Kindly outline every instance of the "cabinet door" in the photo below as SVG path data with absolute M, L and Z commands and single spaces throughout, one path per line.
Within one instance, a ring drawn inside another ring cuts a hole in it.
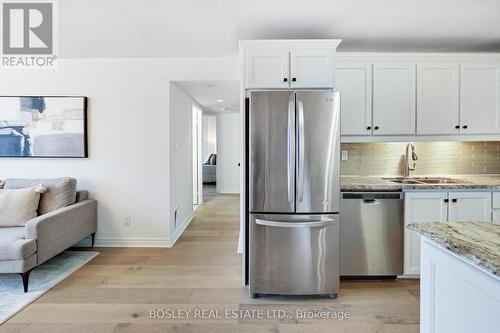
M 491 203 L 492 199 L 491 192 L 449 192 L 449 221 L 452 222 L 475 221 L 491 221 Z
M 290 52 L 291 70 L 291 77 L 290 88 L 333 88 L 333 64 L 334 52 L 330 49 L 304 49 L 302 50 L 295 50 Z
M 436 134 L 459 134 L 459 64 L 417 64 L 417 134 L 429 135 Z
M 433 222 L 446 222 L 448 218 L 447 208 L 448 204 L 444 201 L 448 198 L 447 192 L 426 192 L 424 193 L 406 193 L 405 198 L 405 226 L 412 223 Z M 405 227 L 405 240 L 404 245 L 405 249 L 404 264 L 404 275 L 420 274 L 420 237 L 416 232 L 409 230 Z
M 495 222 L 500 223 L 500 211 L 493 211 L 492 216 L 492 221 Z
M 371 135 L 372 131 L 372 71 L 371 64 L 343 64 L 336 67 L 335 78 L 336 84 L 335 89 L 339 91 L 341 95 L 341 135 Z
M 461 129 L 461 133 L 466 134 L 500 134 L 500 64 L 462 64 L 461 69 L 460 111 Z
M 375 64 L 373 74 L 374 78 L 373 83 L 373 135 L 410 135 L 415 134 L 415 95 L 416 75 L 415 64 Z
M 256 49 L 247 51 L 246 56 L 246 88 L 288 88 L 290 79 L 289 74 L 289 51 L 280 49 Z

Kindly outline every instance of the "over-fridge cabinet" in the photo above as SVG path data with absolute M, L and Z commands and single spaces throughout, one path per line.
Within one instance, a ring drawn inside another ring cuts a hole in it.
M 240 41 L 240 48 L 244 58 L 244 79 L 244 89 L 295 89 L 334 88 L 334 68 L 336 48 L 342 40 L 254 40 L 252 41 Z

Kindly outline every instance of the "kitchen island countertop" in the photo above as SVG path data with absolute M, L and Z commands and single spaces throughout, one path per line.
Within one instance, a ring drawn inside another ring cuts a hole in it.
M 406 227 L 429 239 L 465 260 L 470 262 L 497 277 L 500 273 L 500 224 L 493 222 L 463 222 L 451 223 L 434 222 L 430 223 L 425 223 L 411 224 Z

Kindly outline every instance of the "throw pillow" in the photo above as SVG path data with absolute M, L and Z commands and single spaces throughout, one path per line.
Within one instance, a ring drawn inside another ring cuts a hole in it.
M 23 189 L 0 189 L 0 227 L 11 227 L 24 226 L 26 222 L 37 216 L 37 211 L 41 194 L 45 192 L 46 188 L 42 185 L 37 185 L 35 186 Z
M 65 178 L 43 179 L 6 179 L 4 189 L 15 189 L 26 188 L 40 184 L 47 188 L 47 191 L 41 196 L 38 211 L 38 215 L 42 215 L 63 207 L 76 203 L 76 188 L 77 182 L 75 178 L 63 177 Z

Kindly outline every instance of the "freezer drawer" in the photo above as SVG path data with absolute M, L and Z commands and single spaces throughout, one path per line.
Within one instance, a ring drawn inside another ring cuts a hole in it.
M 340 221 L 340 274 L 344 276 L 396 276 L 403 273 L 404 221 L 404 198 L 402 192 L 376 192 L 358 193 L 342 193 Z
M 339 286 L 339 215 L 282 215 L 250 214 L 250 266 L 249 275 L 250 293 L 257 294 L 304 295 L 337 294 Z

